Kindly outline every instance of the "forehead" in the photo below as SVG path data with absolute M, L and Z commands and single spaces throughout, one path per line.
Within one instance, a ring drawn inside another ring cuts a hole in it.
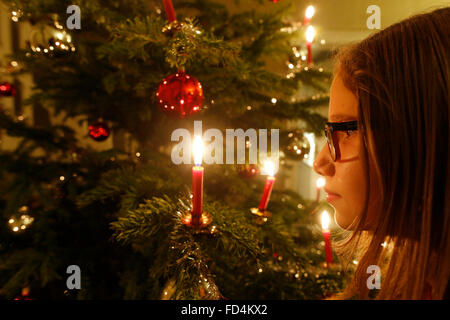
M 329 122 L 336 122 L 352 120 L 357 120 L 358 116 L 358 101 L 356 97 L 344 84 L 339 74 L 333 79 L 330 92 L 329 115 Z

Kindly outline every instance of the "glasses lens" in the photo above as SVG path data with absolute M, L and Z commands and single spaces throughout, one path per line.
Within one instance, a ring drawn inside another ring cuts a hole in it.
M 326 127 L 325 132 L 327 140 L 327 142 L 331 156 L 334 162 L 336 159 L 336 154 L 334 145 L 333 140 L 331 129 L 332 128 Z

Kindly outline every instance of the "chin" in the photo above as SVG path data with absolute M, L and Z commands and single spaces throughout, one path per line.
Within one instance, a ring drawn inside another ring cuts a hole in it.
M 341 228 L 347 230 L 353 230 L 352 223 L 353 219 L 348 219 L 350 218 L 343 215 L 343 214 L 338 211 L 340 210 L 335 210 L 335 212 L 334 219 L 336 224 Z

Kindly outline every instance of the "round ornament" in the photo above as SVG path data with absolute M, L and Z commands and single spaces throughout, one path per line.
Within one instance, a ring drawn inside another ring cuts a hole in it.
M 59 57 L 67 54 L 76 50 L 73 44 L 71 35 L 67 33 L 59 23 L 55 21 L 54 26 L 48 25 L 41 25 L 39 29 L 35 30 L 31 33 L 28 42 L 27 40 L 28 45 L 33 52 L 37 54 L 41 54 L 46 55 L 53 57 Z
M 285 148 L 285 152 L 286 156 L 296 160 L 303 160 L 309 154 L 310 150 L 310 144 L 308 140 L 305 136 L 303 130 L 295 130 L 288 133 L 287 139 L 287 145 Z
M 165 113 L 175 115 L 179 117 L 183 117 L 191 115 L 197 112 L 201 109 L 204 97 L 202 87 L 199 81 L 194 77 L 189 75 L 181 71 L 180 71 L 163 79 L 159 86 L 156 96 L 160 107 Z
M 15 95 L 16 91 L 16 89 L 14 85 L 8 82 L 4 82 L 0 83 L 0 96 L 6 97 L 13 96 Z
M 96 141 L 102 141 L 106 140 L 109 136 L 110 134 L 110 130 L 109 126 L 105 123 L 101 121 L 89 125 L 89 136 Z
M 251 178 L 258 175 L 260 172 L 259 166 L 256 164 L 243 164 L 245 165 L 240 165 L 238 171 L 239 175 L 245 178 Z

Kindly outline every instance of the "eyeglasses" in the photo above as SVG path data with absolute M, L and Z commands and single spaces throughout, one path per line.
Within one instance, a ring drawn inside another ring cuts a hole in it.
M 343 156 L 347 158 L 352 157 L 357 155 L 358 150 L 355 145 L 356 141 L 350 139 L 351 135 L 358 130 L 358 126 L 357 121 L 350 121 L 346 122 L 327 122 L 325 126 L 325 134 L 332 159 L 335 162 Z

